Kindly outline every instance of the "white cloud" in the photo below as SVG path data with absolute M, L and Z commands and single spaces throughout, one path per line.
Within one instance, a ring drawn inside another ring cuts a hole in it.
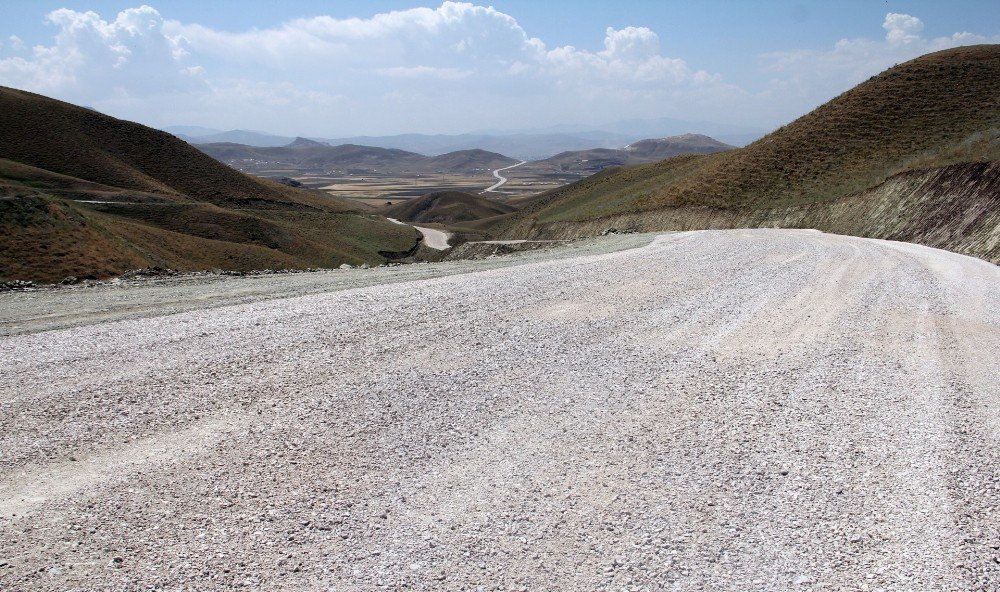
M 191 90 L 192 86 L 191 69 L 179 64 L 175 44 L 161 33 L 163 21 L 159 13 L 148 5 L 121 11 L 115 20 L 106 21 L 94 12 L 79 12 L 64 8 L 53 11 L 46 16 L 46 21 L 58 29 L 53 46 L 34 46 L 30 58 L 14 57 L 0 60 L 0 79 L 3 83 L 40 92 L 49 92 L 86 101 L 100 99 L 102 94 L 111 95 L 123 93 L 142 95 L 154 92 Z
M 739 88 L 679 57 L 664 55 L 658 34 L 647 26 L 607 27 L 595 51 L 567 45 L 553 47 L 528 33 L 514 17 L 490 7 L 448 1 L 435 8 L 422 7 L 348 19 L 320 16 L 296 19 L 273 27 L 233 32 L 169 19 L 148 5 L 128 9 L 106 19 L 97 13 L 60 9 L 46 15 L 55 36 L 50 44 L 27 49 L 19 38 L 10 37 L 0 55 L 0 83 L 39 92 L 155 125 L 180 124 L 266 129 L 281 133 L 326 135 L 412 131 L 454 132 L 487 127 L 528 127 L 563 122 L 593 122 L 636 117 L 674 117 L 756 124 L 781 124 L 893 64 L 945 47 L 1000 40 L 964 32 L 936 39 L 923 38 L 924 24 L 912 15 L 889 13 L 883 23 L 884 39 L 842 39 L 825 51 L 793 50 L 763 55 L 760 74 L 767 83 Z
M 827 51 L 799 50 L 778 52 L 762 55 L 764 72 L 771 77 L 767 88 L 759 94 L 760 98 L 770 102 L 762 108 L 770 110 L 769 117 L 776 122 L 789 119 L 789 115 L 802 114 L 885 69 L 928 53 L 965 45 L 1000 42 L 1000 36 L 988 37 L 961 31 L 950 36 L 934 38 L 921 37 L 925 24 L 918 18 L 909 14 L 887 13 L 882 25 L 886 32 L 884 39 L 840 39 Z
M 443 80 L 460 80 L 468 77 L 474 73 L 470 70 L 465 70 L 457 68 L 440 68 L 420 65 L 420 66 L 404 67 L 400 66 L 388 68 L 382 68 L 377 70 L 378 73 L 388 77 L 399 78 L 408 78 L 415 79 L 419 78 Z
M 892 13 L 888 13 L 882 25 L 887 32 L 886 39 L 890 44 L 907 43 L 915 42 L 920 40 L 920 34 L 924 28 L 922 21 L 918 18 L 906 14 Z
M 515 18 L 490 7 L 447 1 L 435 8 L 423 7 L 377 14 L 369 18 L 340 19 L 324 16 L 296 19 L 271 28 L 231 32 L 165 18 L 149 5 L 125 10 L 107 21 L 96 13 L 62 9 L 51 12 L 46 19 L 57 30 L 52 45 L 36 47 L 31 56 L 0 56 L 0 82 L 99 107 L 106 112 L 160 124 L 181 122 L 181 113 L 199 113 L 199 120 L 182 122 L 217 126 L 239 114 L 260 116 L 259 101 L 286 107 L 263 121 L 245 121 L 237 125 L 297 133 L 307 129 L 319 134 L 315 121 L 327 127 L 322 133 L 343 131 L 378 133 L 399 129 L 482 127 L 501 125 L 484 117 L 503 117 L 509 125 L 545 124 L 574 110 L 595 119 L 608 119 L 624 112 L 637 116 L 656 116 L 711 87 L 727 91 L 719 75 L 690 68 L 683 59 L 663 56 L 658 35 L 647 27 L 606 28 L 601 51 L 589 51 L 569 46 L 551 48 L 525 31 Z M 270 86 L 282 91 L 262 99 L 260 90 Z M 142 105 L 165 107 L 152 118 Z M 224 99 L 230 103 L 215 114 L 208 110 Z M 442 92 L 447 84 L 447 114 L 442 114 Z M 401 97 L 410 107 L 401 110 Z M 328 97 L 349 97 L 331 102 Z

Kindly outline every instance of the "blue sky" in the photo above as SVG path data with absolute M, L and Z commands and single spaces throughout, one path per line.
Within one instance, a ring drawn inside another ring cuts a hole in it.
M 932 51 L 958 45 L 1000 41 L 1000 13 L 995 2 L 910 2 L 876 1 L 802 2 L 556 2 L 498 1 L 487 4 L 396 2 L 305 2 L 208 1 L 132 2 L 93 0 L 5 0 L 0 25 L 0 84 L 28 89 L 152 125 L 188 124 L 318 136 L 412 132 L 453 133 L 485 128 L 523 128 L 562 124 L 596 124 L 620 119 L 666 117 L 768 128 L 783 124 L 892 64 Z

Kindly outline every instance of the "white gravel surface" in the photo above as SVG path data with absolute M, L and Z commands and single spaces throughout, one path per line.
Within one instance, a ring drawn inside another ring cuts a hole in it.
M 720 590 L 998 590 L 1000 572 L 1000 268 L 981 261 L 923 247 L 797 231 L 678 232 L 629 251 L 548 259 L 517 266 L 4 337 L 0 345 L 0 590 Z
M 422 234 L 424 244 L 428 247 L 437 250 L 445 250 L 450 248 L 449 240 L 452 235 L 451 233 L 437 229 L 427 227 L 413 226 Z

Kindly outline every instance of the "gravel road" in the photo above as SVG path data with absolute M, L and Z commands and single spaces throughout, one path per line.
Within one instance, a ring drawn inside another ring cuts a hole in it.
M 586 255 L 565 247 L 509 267 L 464 267 L 466 273 L 238 304 L 148 316 L 39 332 L 23 312 L 0 348 L 0 590 L 800 590 L 998 590 L 1000 582 L 1000 268 L 978 260 L 917 246 L 799 231 L 758 230 L 675 233 L 630 250 Z M 46 296 L 49 315 L 61 291 Z
M 448 232 L 432 228 L 417 226 L 413 226 L 420 232 L 423 237 L 424 244 L 431 249 L 440 250 L 445 250 L 450 247 L 449 240 L 452 235 Z

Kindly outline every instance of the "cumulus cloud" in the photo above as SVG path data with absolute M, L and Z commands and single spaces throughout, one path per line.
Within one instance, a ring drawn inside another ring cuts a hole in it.
M 0 55 L 0 82 L 91 105 L 121 115 L 150 121 L 141 112 L 142 104 L 163 104 L 177 112 L 195 105 L 216 105 L 222 96 L 232 104 L 217 117 L 228 119 L 234 112 L 255 113 L 258 87 L 295 88 L 301 92 L 285 94 L 288 109 L 265 122 L 242 122 L 243 127 L 271 127 L 291 132 L 295 112 L 332 127 L 339 122 L 369 122 L 371 134 L 393 125 L 414 128 L 415 119 L 430 126 L 441 114 L 440 94 L 447 88 L 450 109 L 446 124 L 482 127 L 499 123 L 483 120 L 485 109 L 492 113 L 521 107 L 540 124 L 558 114 L 563 103 L 609 117 L 623 110 L 636 114 L 636 105 L 642 103 L 651 115 L 660 115 L 664 104 L 681 104 L 686 91 L 699 92 L 710 86 L 724 87 L 720 75 L 690 68 L 683 59 L 662 55 L 658 35 L 647 27 L 606 28 L 601 51 L 589 51 L 570 46 L 552 47 L 525 31 L 514 17 L 487 6 L 447 1 L 435 8 L 421 7 L 347 19 L 319 16 L 295 19 L 271 28 L 232 32 L 168 19 L 150 5 L 127 9 L 107 20 L 95 13 L 61 9 L 49 13 L 45 20 L 57 30 L 52 45 L 34 47 L 30 56 Z M 401 97 L 414 107 L 398 114 Z M 215 125 L 205 112 L 197 123 Z M 351 97 L 345 101 L 328 102 L 329 96 Z M 164 124 L 169 112 L 152 121 Z
M 887 32 L 886 39 L 890 44 L 907 43 L 918 41 L 920 40 L 920 34 L 923 30 L 924 26 L 920 19 L 910 15 L 895 13 L 888 13 L 882 25 Z
M 435 8 L 421 7 L 347 19 L 319 16 L 295 19 L 269 28 L 231 31 L 177 21 L 145 4 L 111 16 L 59 8 L 45 17 L 55 34 L 51 43 L 30 48 L 13 36 L 0 49 L 0 83 L 47 94 L 120 116 L 160 125 L 182 123 L 221 127 L 251 127 L 289 134 L 390 133 L 401 131 L 451 131 L 508 126 L 524 127 L 574 121 L 594 123 L 628 117 L 672 117 L 728 121 L 737 112 L 744 123 L 782 123 L 887 67 L 926 52 L 964 44 L 998 41 L 966 32 L 935 39 L 923 38 L 924 23 L 912 15 L 890 13 L 884 18 L 884 39 L 843 39 L 826 51 L 788 51 L 762 56 L 761 73 L 768 83 L 743 89 L 726 82 L 720 74 L 694 67 L 681 57 L 664 55 L 659 35 L 649 27 L 631 26 L 595 31 L 597 49 L 550 45 L 526 31 L 514 17 L 487 6 L 447 1 Z
M 101 96 L 125 93 L 140 95 L 171 90 L 183 91 L 192 89 L 192 67 L 180 64 L 185 54 L 172 40 L 162 34 L 163 19 L 156 10 L 147 5 L 121 11 L 113 21 L 105 21 L 95 12 L 79 12 L 64 8 L 53 11 L 46 16 L 47 23 L 58 28 L 53 46 L 34 46 L 30 57 L 16 56 L 0 60 L 0 81 L 6 84 L 40 92 L 51 92 L 70 97 L 92 100 Z

